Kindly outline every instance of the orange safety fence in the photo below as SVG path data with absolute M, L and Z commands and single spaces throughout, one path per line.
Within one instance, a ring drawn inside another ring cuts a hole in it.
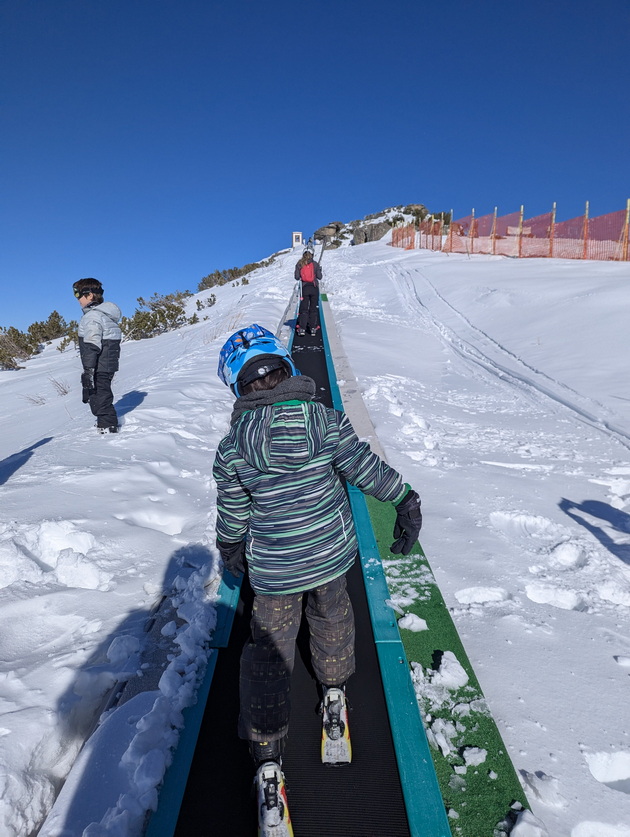
M 421 222 L 419 226 L 419 242 L 418 246 L 425 249 L 438 250 L 442 250 L 443 221 L 440 219 L 429 218 Z
M 515 257 L 521 256 L 521 250 L 520 246 L 522 237 L 521 233 L 522 223 L 522 214 L 517 211 L 508 215 L 496 218 L 495 231 L 492 243 L 495 249 L 493 254 Z M 486 248 L 483 252 L 493 252 L 488 247 L 492 245 L 487 244 Z
M 553 234 L 555 219 L 553 211 L 523 221 L 523 227 L 521 235 L 520 252 L 520 257 L 554 257 L 553 246 L 554 238 Z
M 588 234 L 586 259 L 628 260 L 629 256 L 628 249 L 628 221 L 626 212 L 620 210 L 608 214 L 590 219 L 588 225 Z
M 474 222 L 474 216 L 470 215 L 452 222 L 450 225 L 448 234 L 442 248 L 446 252 L 470 253 L 471 229 Z
M 630 259 L 629 235 L 630 199 L 625 209 L 589 219 L 587 202 L 584 215 L 557 223 L 555 205 L 552 211 L 525 220 L 523 210 L 499 217 L 496 212 L 478 217 L 472 214 L 453 221 L 449 225 L 431 216 L 420 223 L 417 236 L 413 225 L 395 228 L 392 234 L 392 245 L 407 249 L 420 248 L 455 253 L 500 255 L 519 258 L 538 257 L 626 261 Z
M 586 258 L 585 243 L 585 237 L 588 225 L 585 215 L 554 224 L 552 248 L 553 257 L 558 258 L 581 259 Z
M 405 249 L 414 249 L 415 245 L 416 230 L 413 224 L 402 226 L 392 229 L 392 246 L 399 247 Z

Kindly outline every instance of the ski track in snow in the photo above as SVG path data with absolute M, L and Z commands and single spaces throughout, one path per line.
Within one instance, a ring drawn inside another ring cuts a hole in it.
M 536 578 L 525 586 L 531 601 L 542 601 L 564 609 L 587 610 L 608 605 L 630 607 L 630 517 L 627 538 L 617 532 L 616 540 L 626 564 L 620 564 L 605 550 L 597 549 L 587 535 L 577 535 L 570 529 L 520 511 L 504 510 L 491 513 L 488 522 L 506 539 L 528 551 L 533 559 L 528 571 Z M 487 427 L 481 436 L 477 421 L 455 423 L 438 414 L 428 419 L 426 408 L 414 404 L 413 390 L 418 388 L 418 381 L 389 374 L 365 383 L 364 398 L 369 407 L 380 413 L 385 403 L 390 414 L 401 419 L 400 435 L 410 441 L 406 454 L 413 460 L 425 466 L 448 470 L 460 466 L 456 458 L 449 456 L 448 447 L 468 447 L 472 441 L 478 453 L 496 451 L 499 444 L 510 459 L 517 453 L 519 462 L 484 462 L 489 465 L 525 471 L 573 473 L 580 456 L 575 450 L 575 440 L 569 431 L 565 440 L 549 440 L 547 435 L 525 442 L 506 434 L 506 428 Z M 542 396 L 535 410 L 542 415 L 551 401 L 569 408 L 579 422 L 585 413 L 565 399 L 560 401 L 541 386 L 513 373 L 507 378 L 503 367 L 484 358 L 482 366 L 491 387 L 499 380 L 504 394 L 498 398 L 495 392 L 471 398 L 470 393 L 447 392 L 447 404 L 471 413 L 499 407 L 506 412 L 532 411 L 531 393 Z M 419 298 L 407 271 L 388 266 L 387 271 L 396 287 L 403 287 L 403 300 L 415 305 L 419 316 L 416 328 L 433 328 L 444 342 L 467 361 L 472 353 L 462 350 L 465 341 L 436 319 Z M 630 496 L 629 467 L 597 473 L 597 481 L 609 486 L 612 503 L 617 506 Z M 624 446 L 627 433 L 612 430 L 596 417 L 589 426 L 609 434 Z M 347 294 L 341 307 L 356 311 L 363 303 L 358 294 Z M 583 511 L 567 502 L 564 507 L 567 514 L 585 515 Z M 483 335 L 498 350 L 520 363 L 519 359 Z M 522 460 L 554 457 L 551 464 Z M 467 330 L 475 330 L 467 319 L 457 314 Z M 586 588 L 593 592 L 585 600 L 577 591 Z M 433 411 L 443 397 L 441 393 L 432 399 Z M 519 404 L 524 384 L 526 405 Z M 370 318 L 378 313 L 368 304 Z M 436 291 L 420 271 L 416 271 L 431 288 Z M 409 313 L 398 323 L 409 322 Z M 384 315 L 383 320 L 392 321 L 391 315 Z M 480 363 L 480 357 L 474 357 L 475 366 Z M 624 475 L 611 479 L 616 472 Z M 556 382 L 560 389 L 570 390 Z
M 367 295 L 360 270 L 345 265 L 338 273 L 328 273 L 333 309 L 345 342 L 368 322 L 376 335 L 389 333 L 378 324 L 397 328 L 402 346 L 410 331 L 422 334 L 422 345 L 437 341 L 444 369 L 440 388 L 433 388 L 418 377 L 391 372 L 360 374 L 360 355 L 348 352 L 378 434 L 393 464 L 405 473 L 404 457 L 436 474 L 438 481 L 427 479 L 425 507 L 430 509 L 431 491 L 445 481 L 465 480 L 460 471 L 481 467 L 490 481 L 492 469 L 559 485 L 555 519 L 537 512 L 537 495 L 529 507 L 523 483 L 515 485 L 513 496 L 495 496 L 490 489 L 485 507 L 472 508 L 473 523 L 488 541 L 499 538 L 520 569 L 510 574 L 488 556 L 493 568 L 487 586 L 453 586 L 451 611 L 464 638 L 470 629 L 470 620 L 504 620 L 527 634 L 539 633 L 545 643 L 554 636 L 556 615 L 566 611 L 585 621 L 593 615 L 627 627 L 630 610 L 630 514 L 630 464 L 627 460 L 630 436 L 611 410 L 534 368 L 478 328 L 436 291 L 424 268 L 407 269 L 393 260 L 380 268 L 382 287 L 376 299 Z M 571 789 L 552 774 L 560 755 L 553 754 L 532 767 L 524 746 L 513 758 L 528 797 L 554 837 L 570 833 L 553 829 L 563 820 L 561 812 L 575 805 Z M 572 756 L 579 771 L 588 770 L 601 787 L 630 795 L 628 731 L 608 729 L 609 750 L 591 753 L 591 746 L 576 742 L 581 754 Z M 621 670 L 630 666 L 628 634 L 595 627 L 606 651 L 602 664 L 612 661 Z M 630 837 L 630 827 L 582 818 L 571 830 L 570 837 Z M 573 481 L 583 489 L 584 482 L 605 487 L 608 503 L 570 500 Z M 398 592 L 393 602 L 404 609 L 413 599 L 413 590 L 397 590 L 395 565 L 386 569 Z M 507 741 L 518 747 L 514 727 L 497 719 Z M 400 313 L 392 314 L 386 300 L 393 290 L 400 297 Z M 544 727 L 536 723 L 543 735 L 541 747 L 566 747 L 569 743 L 548 741 Z M 459 376 L 473 381 L 472 386 L 447 386 Z M 506 631 L 507 644 L 517 643 L 510 631 Z M 484 685 L 485 664 L 481 669 L 475 664 Z M 449 565 L 448 552 L 437 565 Z M 607 645 L 626 653 L 609 654 Z M 493 413 L 493 421 L 483 422 L 485 413 Z M 588 622 L 579 630 L 589 637 Z M 395 439 L 398 445 L 388 449 L 388 439 Z M 558 700 L 571 699 L 559 690 Z
M 390 275 L 406 300 L 413 306 L 426 312 L 444 340 L 463 357 L 484 368 L 491 374 L 503 379 L 507 378 L 516 387 L 525 387 L 569 410 L 577 417 L 598 429 L 608 433 L 630 451 L 630 434 L 603 417 L 609 411 L 600 403 L 585 397 L 561 382 L 534 368 L 476 327 L 459 311 L 439 294 L 436 288 L 421 270 L 399 272 L 390 267 Z M 449 327 L 444 320 L 438 319 L 437 309 L 454 321 L 455 328 Z M 420 292 L 412 279 L 417 276 L 422 280 L 423 286 Z

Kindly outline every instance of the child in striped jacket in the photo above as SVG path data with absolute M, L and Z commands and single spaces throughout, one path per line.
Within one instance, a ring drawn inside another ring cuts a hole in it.
M 218 374 L 237 396 L 228 433 L 218 446 L 212 473 L 217 485 L 217 545 L 227 570 L 236 574 L 248 568 L 250 582 L 255 594 L 250 635 L 241 657 L 239 736 L 249 741 L 255 762 L 279 761 L 289 724 L 291 678 L 297 635 L 302 616 L 302 599 L 305 594 L 313 668 L 322 687 L 343 687 L 354 671 L 354 619 L 344 577 L 356 558 L 357 542 L 351 510 L 341 478 L 380 500 L 395 503 L 397 514 L 392 552 L 408 554 L 416 540 L 422 523 L 419 498 L 395 471 L 358 438 L 345 414 L 314 401 L 315 381 L 299 374 L 288 351 L 269 331 L 254 324 L 234 334 L 222 348 Z

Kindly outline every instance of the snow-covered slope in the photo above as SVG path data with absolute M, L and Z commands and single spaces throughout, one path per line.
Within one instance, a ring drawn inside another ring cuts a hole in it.
M 630 666 L 630 397 L 627 386 L 627 264 L 507 259 L 395 250 L 381 242 L 324 253 L 324 284 L 343 343 L 388 459 L 422 495 L 426 522 L 421 539 L 534 809 L 551 837 L 630 837 L 630 757 L 627 704 Z M 300 253 L 288 253 L 248 277 L 250 284 L 212 289 L 218 299 L 199 324 L 147 341 L 125 344 L 115 390 L 124 427 L 119 437 L 96 436 L 88 409 L 80 403 L 79 362 L 73 350 L 60 355 L 52 346 L 20 372 L 0 373 L 0 416 L 2 420 L 0 556 L 0 832 L 8 837 L 24 837 L 39 828 L 114 682 L 138 672 L 147 616 L 164 595 L 173 596 L 180 616 L 162 632 L 172 647 L 168 667 L 142 706 L 119 726 L 121 759 L 115 784 L 95 786 L 89 822 L 101 823 L 99 834 L 114 834 L 124 821 L 130 836 L 153 797 L 182 707 L 188 703 L 203 655 L 199 652 L 212 625 L 217 558 L 213 545 L 213 486 L 210 473 L 214 451 L 227 426 L 232 397 L 216 376 L 217 350 L 235 327 L 255 322 L 277 329 L 294 288 L 293 267 Z

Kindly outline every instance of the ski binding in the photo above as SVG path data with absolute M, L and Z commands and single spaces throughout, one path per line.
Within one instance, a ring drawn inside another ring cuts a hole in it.
M 352 751 L 349 731 L 347 703 L 344 690 L 335 687 L 326 689 L 323 702 L 323 712 L 321 758 L 323 763 L 337 765 L 350 763 L 352 759 Z
M 291 822 L 287 800 L 284 778 L 279 763 L 269 761 L 264 763 L 258 768 L 256 776 L 258 811 L 258 837 L 293 837 L 294 833 Z

